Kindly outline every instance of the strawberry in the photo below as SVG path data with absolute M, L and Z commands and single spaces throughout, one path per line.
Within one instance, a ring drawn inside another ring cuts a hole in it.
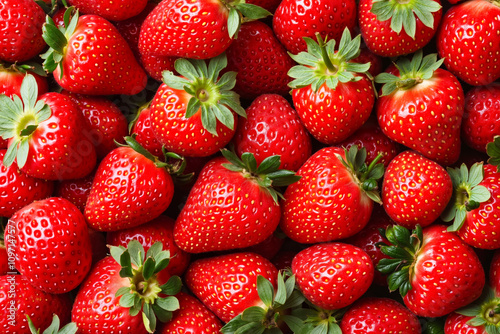
M 42 37 L 42 29 L 45 19 L 45 13 L 43 9 L 32 0 L 3 0 L 0 4 L 0 17 L 2 17 L 2 44 L 0 48 L 0 60 L 11 62 L 21 62 L 32 59 L 36 56 L 44 49 L 46 45 Z
M 92 186 L 95 174 L 93 171 L 92 173 L 88 175 L 83 178 L 61 181 L 56 183 L 54 189 L 54 196 L 59 197 L 66 199 L 75 205 L 82 212 L 84 212 L 86 203 Z
M 145 19 L 141 28 L 139 43 L 139 48 L 142 53 L 160 56 L 173 56 L 196 59 L 207 59 L 215 57 L 223 53 L 230 45 L 241 24 L 243 14 L 248 19 L 259 19 L 271 14 L 265 10 L 252 4 L 238 1 L 217 0 L 213 1 L 189 0 L 163 0 Z
M 384 84 L 375 107 L 380 127 L 386 136 L 395 141 L 406 146 L 443 165 L 450 165 L 458 160 L 460 153 L 460 126 L 462 119 L 464 107 L 464 94 L 461 86 L 457 79 L 449 72 L 439 68 L 444 60 L 436 61 L 436 54 L 430 54 L 423 57 L 421 50 L 415 54 L 411 60 L 404 58 L 376 77 L 375 82 Z
M 360 34 L 352 40 L 348 29 L 346 28 L 339 43 L 338 51 L 334 52 L 335 40 L 332 39 L 326 43 L 318 36 L 318 44 L 309 38 L 305 38 L 308 48 L 308 53 L 302 52 L 292 57 L 299 65 L 293 67 L 288 74 L 296 80 L 291 81 L 293 103 L 298 114 L 308 131 L 321 143 L 332 145 L 343 141 L 356 131 L 369 117 L 375 101 L 375 94 L 372 83 L 364 73 L 369 69 L 370 64 L 358 64 L 349 61 L 359 55 Z
M 168 150 L 186 156 L 208 156 L 216 153 L 230 141 L 234 134 L 238 119 L 237 115 L 246 116 L 244 111 L 239 102 L 239 96 L 230 89 L 234 88 L 236 72 L 226 72 L 219 79 L 219 74 L 227 65 L 227 58 L 223 55 L 210 60 L 208 66 L 203 60 L 194 60 L 178 59 L 175 63 L 175 69 L 181 76 L 176 76 L 171 72 L 165 71 L 163 75 L 164 84 L 159 87 L 150 105 L 150 121 L 156 136 L 160 142 Z
M 294 172 L 278 169 L 280 162 L 279 156 L 273 156 L 266 159 L 258 166 L 252 153 L 244 153 L 240 160 L 232 151 L 222 150 L 223 157 L 215 157 L 204 166 L 190 192 L 185 204 L 177 218 L 174 229 L 175 243 L 186 252 L 195 253 L 242 248 L 258 244 L 273 234 L 279 223 L 281 215 L 281 210 L 278 200 L 279 193 L 273 187 L 285 186 L 298 180 Z
M 76 295 L 72 310 L 72 321 L 76 323 L 80 334 L 100 334 L 109 333 L 110 329 L 120 333 L 135 333 L 142 334 L 155 332 L 157 321 L 166 322 L 172 318 L 172 312 L 179 308 L 179 302 L 175 296 L 180 290 L 182 282 L 178 276 L 172 276 L 167 282 L 159 281 L 156 274 L 168 266 L 169 258 L 168 251 L 163 251 L 160 243 L 155 243 L 146 253 L 138 241 L 131 241 L 126 249 L 122 246 L 110 248 L 111 255 L 98 262 L 92 269 Z
M 70 321 L 71 313 L 71 297 L 67 294 L 53 294 L 41 291 L 33 286 L 25 276 L 21 275 L 16 275 L 12 274 L 0 276 L 0 330 L 4 333 L 30 334 L 27 315 L 30 318 L 34 326 L 43 330 L 50 326 L 51 320 L 50 315 L 54 314 L 58 315 L 61 323 L 65 324 Z
M 226 51 L 228 62 L 226 70 L 238 72 L 236 83 L 234 90 L 243 98 L 252 100 L 260 95 L 273 93 L 286 96 L 289 91 L 288 84 L 292 79 L 286 74 L 295 64 L 274 34 L 271 28 L 264 23 L 259 21 L 251 21 L 241 25 L 237 38 Z
M 386 229 L 384 235 L 392 245 L 381 245 L 381 251 L 392 258 L 388 259 L 381 259 L 377 267 L 381 272 L 388 275 L 388 285 L 391 291 L 399 289 L 406 307 L 418 316 L 425 317 L 440 317 L 445 315 L 469 304 L 479 297 L 485 284 L 485 272 L 478 257 L 472 248 L 465 243 L 455 234 L 446 230 L 446 225 L 434 224 L 423 229 L 418 226 L 412 231 L 401 226 L 395 225 Z
M 16 211 L 33 202 L 34 201 L 44 199 L 51 196 L 54 188 L 54 183 L 50 181 L 34 178 L 27 175 L 18 169 L 16 163 L 14 163 L 8 167 L 4 166 L 0 161 L 0 216 L 5 217 L 11 217 Z M 4 158 L 6 151 L 5 149 L 0 149 L 0 159 Z
M 452 180 L 445 169 L 437 163 L 413 151 L 406 151 L 401 153 L 392 160 L 385 171 L 382 188 L 382 200 L 384 209 L 391 219 L 398 224 L 406 227 L 412 229 L 418 224 L 422 227 L 428 226 L 440 217 L 446 208 L 452 196 L 453 190 Z
M 352 236 L 362 230 L 368 222 L 372 213 L 373 201 L 381 202 L 377 192 L 377 180 L 383 176 L 383 164 L 377 164 L 377 158 L 368 166 L 364 163 L 366 156 L 366 149 L 353 146 L 348 152 L 338 147 L 327 147 L 319 150 L 308 159 L 297 172 L 301 179 L 287 188 L 284 194 L 284 200 L 282 217 L 280 224 L 282 231 L 291 239 L 300 243 L 313 243 L 324 242 L 342 239 Z
M 58 28 L 49 16 L 43 29 L 43 36 L 51 48 L 42 55 L 46 71 L 53 72 L 55 81 L 63 88 L 74 93 L 89 95 L 106 95 L 121 94 L 130 95 L 137 94 L 146 87 L 147 75 L 137 61 L 127 43 L 116 28 L 108 20 L 96 15 L 84 15 L 80 17 L 77 10 L 69 22 L 65 22 L 65 27 Z
M 486 85 L 500 78 L 500 68 L 496 65 L 499 61 L 500 47 L 498 42 L 500 27 L 500 5 L 495 1 L 475 0 L 461 3 L 451 7 L 444 16 L 436 37 L 437 52 L 444 60 L 444 65 L 461 80 L 472 85 Z
M 64 199 L 55 197 L 34 202 L 17 211 L 8 222 L 6 236 L 7 252 L 14 252 L 16 269 L 28 279 L 37 288 L 46 292 L 59 294 L 73 290 L 81 283 L 90 269 L 92 258 L 87 225 L 82 214 L 75 205 Z
M 304 41 L 304 37 L 311 38 L 315 38 L 317 32 L 324 39 L 334 40 L 338 43 L 343 33 L 345 28 L 352 32 L 356 26 L 357 18 L 356 2 L 353 0 L 344 1 L 306 0 L 282 0 L 275 12 L 273 18 L 273 30 L 278 38 L 288 51 L 294 54 L 307 50 L 307 46 Z
M 93 183 L 85 208 L 85 217 L 90 227 L 100 231 L 114 231 L 137 226 L 152 220 L 157 217 L 167 209 L 173 197 L 173 183 L 172 178 L 166 168 L 167 164 L 160 161 L 143 148 L 131 137 L 125 137 L 127 146 L 122 146 L 113 150 L 101 161 L 96 172 Z
M 312 148 L 311 139 L 309 134 L 300 121 L 299 117 L 288 101 L 282 96 L 274 94 L 264 94 L 255 99 L 252 103 L 246 110 L 247 118 L 240 121 L 233 139 L 236 151 L 240 156 L 245 152 L 250 152 L 254 154 L 257 163 L 260 163 L 266 158 L 273 155 L 280 155 L 281 163 L 280 168 L 292 170 L 296 171 L 311 155 Z
M 392 57 L 410 54 L 422 48 L 429 43 L 436 33 L 442 17 L 442 9 L 440 0 L 409 1 L 407 2 L 395 2 L 388 0 L 361 0 L 359 3 L 359 25 L 363 39 L 370 50 L 376 54 L 385 57 Z
M 12 99 L 14 95 L 21 96 L 20 90 L 24 77 L 29 73 L 35 78 L 38 88 L 38 94 L 41 95 L 48 91 L 48 86 L 47 79 L 43 70 L 40 65 L 35 63 L 31 64 L 19 64 L 7 66 L 8 65 L 0 63 L 0 94 L 4 94 Z
M 366 297 L 359 300 L 352 305 L 343 316 L 340 325 L 342 333 L 358 334 L 373 333 L 392 333 L 418 334 L 422 333 L 420 323 L 417 317 L 405 307 L 395 300 L 389 298 L 371 297 Z
M 109 21 L 122 21 L 133 17 L 142 12 L 149 0 L 121 0 L 117 1 L 107 0 L 69 0 L 68 4 L 76 8 L 83 13 L 88 14 L 93 14 L 98 15 Z
M 464 115 L 461 127 L 462 133 L 462 137 L 465 143 L 476 150 L 482 152 L 486 152 L 486 145 L 494 140 L 495 135 L 500 135 L 500 127 L 497 121 L 500 117 L 500 83 L 493 83 L 485 86 L 475 87 L 468 91 L 465 96 L 465 106 Z
M 21 171 L 32 177 L 49 180 L 60 180 L 84 177 L 90 173 L 96 164 L 95 146 L 84 136 L 84 119 L 74 103 L 67 97 L 59 93 L 50 92 L 38 97 L 38 88 L 36 81 L 32 75 L 26 75 L 22 84 L 20 97 L 15 96 L 14 101 L 5 95 L 0 95 L 0 101 L 3 111 L 0 124 L 0 136 L 9 140 L 9 146 L 2 163 L 8 168 L 15 160 Z
M 151 114 L 150 103 L 145 104 L 147 105 L 140 107 L 136 117 L 131 124 L 131 128 L 130 130 L 131 134 L 137 142 L 152 154 L 159 157 L 162 153 L 162 146 L 155 136 L 151 123 L 150 114 Z

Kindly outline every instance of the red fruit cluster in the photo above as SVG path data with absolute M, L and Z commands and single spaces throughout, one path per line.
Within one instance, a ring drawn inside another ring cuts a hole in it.
M 0 6 L 0 213 L 3 236 L 0 241 L 0 333 L 197 333 L 282 333 L 409 333 L 500 333 L 500 3 L 496 0 L 343 0 L 88 0 L 2 0 Z

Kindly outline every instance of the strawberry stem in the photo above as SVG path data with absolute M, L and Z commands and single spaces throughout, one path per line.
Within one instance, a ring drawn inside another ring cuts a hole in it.
M 321 36 L 319 32 L 315 32 L 317 33 L 315 35 L 318 41 L 318 44 L 321 49 L 322 58 L 329 72 L 333 75 L 337 73 L 339 68 L 335 65 L 333 64 L 327 51 L 325 41 L 326 43 L 326 37 L 324 40 Z

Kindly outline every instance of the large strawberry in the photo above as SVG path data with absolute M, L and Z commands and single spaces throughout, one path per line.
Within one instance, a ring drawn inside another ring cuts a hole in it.
M 407 307 L 418 316 L 427 317 L 440 317 L 467 305 L 479 297 L 485 284 L 485 274 L 482 264 L 473 249 L 465 243 L 454 233 L 446 231 L 446 226 L 434 224 L 423 229 L 418 226 L 412 231 L 398 225 L 391 226 L 383 233 L 392 245 L 381 246 L 382 252 L 392 258 L 388 259 L 381 259 L 377 267 L 382 273 L 389 274 L 388 283 L 390 290 L 399 290 Z
M 34 202 L 22 208 L 13 215 L 6 226 L 6 236 L 7 251 L 15 254 L 15 265 L 17 270 L 27 278 L 34 286 L 43 291 L 59 294 L 73 290 L 83 281 L 90 269 L 92 258 L 88 228 L 83 216 L 76 206 L 64 199 L 55 197 Z
M 500 67 L 496 65 L 500 60 L 500 46 L 498 42 L 500 27 L 500 6 L 497 1 L 475 0 L 461 3 L 451 7 L 444 16 L 436 37 L 438 54 L 444 59 L 444 65 L 460 79 L 471 85 L 486 85 L 500 78 Z
M 69 22 L 65 22 L 65 27 L 57 27 L 52 19 L 48 16 L 43 31 L 43 36 L 50 48 L 41 57 L 45 59 L 44 68 L 49 72 L 53 72 L 55 80 L 62 88 L 75 93 L 91 95 L 104 95 L 123 94 L 130 95 L 137 94 L 145 88 L 147 79 L 146 74 L 135 58 L 128 44 L 115 27 L 108 20 L 96 15 L 84 15 L 80 17 L 77 10 Z
M 84 177 L 91 172 L 96 163 L 96 153 L 93 144 L 84 136 L 85 122 L 76 105 L 67 97 L 59 93 L 50 92 L 38 97 L 38 87 L 36 81 L 32 75 L 27 75 L 23 80 L 19 98 L 16 94 L 13 100 L 5 95 L 0 95 L 0 104 L 2 111 L 0 118 L 0 136 L 9 140 L 9 147 L 3 159 L 4 165 L 8 167 L 15 161 L 20 169 L 26 174 L 40 179 L 59 180 Z
M 243 16 L 249 19 L 259 19 L 271 14 L 260 7 L 243 1 L 225 0 L 206 1 L 202 0 L 163 0 L 147 17 L 142 26 L 139 41 L 139 47 L 142 52 L 159 56 L 176 56 L 184 58 L 201 59 L 207 59 L 215 57 L 224 52 L 230 45 L 241 24 Z
M 278 226 L 281 215 L 281 210 L 278 200 L 279 193 L 272 187 L 286 186 L 298 179 L 294 172 L 278 169 L 280 164 L 279 156 L 271 156 L 258 165 L 253 154 L 247 152 L 242 155 L 240 159 L 233 153 L 225 149 L 221 151 L 224 156 L 214 158 L 204 166 L 190 192 L 185 204 L 177 218 L 174 230 L 175 241 L 180 248 L 191 253 L 195 253 L 242 248 L 258 244 L 270 236 Z
M 358 129 L 369 117 L 375 102 L 375 94 L 372 83 L 364 73 L 369 69 L 370 64 L 358 64 L 349 61 L 359 55 L 360 35 L 352 39 L 348 29 L 346 28 L 338 45 L 338 50 L 334 52 L 335 40 L 331 39 L 327 43 L 318 35 L 318 44 L 309 38 L 305 38 L 308 48 L 308 52 L 302 52 L 291 57 L 300 64 L 293 67 L 288 74 L 295 79 L 289 85 L 293 88 L 292 92 L 293 104 L 302 121 L 310 133 L 320 142 L 332 145 L 343 141 Z
M 459 159 L 461 143 L 460 130 L 464 107 L 464 95 L 461 85 L 454 75 L 447 71 L 439 68 L 444 60 L 436 61 L 436 54 L 431 54 L 424 57 L 420 51 L 415 54 L 411 60 L 403 58 L 385 72 L 380 74 L 375 78 L 376 82 L 384 84 L 375 108 L 380 126 L 385 135 L 397 142 L 406 146 L 443 165 L 450 165 Z
M 435 34 L 441 20 L 442 14 L 441 4 L 440 0 L 407 1 L 385 0 L 361 0 L 359 3 L 359 25 L 363 39 L 370 50 L 378 55 L 386 57 L 393 57 L 412 53 L 422 48 L 427 45 Z
M 171 71 L 165 71 L 163 75 L 164 84 L 159 87 L 150 105 L 150 118 L 152 127 L 160 143 L 164 145 L 167 150 L 186 156 L 208 156 L 217 152 L 227 144 L 233 136 L 237 125 L 238 115 L 246 116 L 245 111 L 239 103 L 239 96 L 231 90 L 235 84 L 236 72 L 227 72 L 219 77 L 220 72 L 227 66 L 227 60 L 224 54 L 210 60 L 208 67 L 204 60 L 194 60 L 178 59 L 175 63 L 175 69 L 181 76 L 175 76 Z
M 319 150 L 308 159 L 297 172 L 301 179 L 287 188 L 284 194 L 283 211 L 280 227 L 287 236 L 300 243 L 316 243 L 343 239 L 351 236 L 362 230 L 369 220 L 373 209 L 374 201 L 381 202 L 377 192 L 377 180 L 383 176 L 383 164 L 377 164 L 377 158 L 368 167 L 365 163 L 366 153 L 365 148 L 358 150 L 358 146 L 352 146 L 349 151 L 336 147 L 328 147 Z
M 120 0 L 116 1 L 112 0 L 68 0 L 68 4 L 74 6 L 83 13 L 88 14 L 93 14 L 98 15 L 107 20 L 114 21 L 121 21 L 138 15 L 145 7 L 149 0 Z

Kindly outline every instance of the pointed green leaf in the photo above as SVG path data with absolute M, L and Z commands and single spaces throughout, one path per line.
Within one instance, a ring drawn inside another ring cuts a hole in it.
M 135 294 L 131 293 L 127 293 L 122 295 L 119 301 L 119 305 L 125 308 L 129 308 L 133 306 L 134 304 L 134 302 Z
M 142 315 L 144 325 L 146 329 L 149 333 L 154 333 L 156 329 L 156 317 L 150 305 L 150 304 L 145 303 L 143 306 L 143 310 Z
M 151 306 L 156 317 L 159 321 L 164 323 L 169 322 L 172 318 L 173 315 L 171 311 L 168 311 L 161 308 L 157 305 L 156 304 L 152 304 L 152 306 Z
M 118 297 L 124 295 L 125 293 L 129 293 L 131 291 L 130 287 L 126 286 L 122 286 L 124 287 L 120 287 L 117 291 L 116 290 L 115 297 Z
M 64 53 L 64 50 L 67 44 L 67 40 L 65 35 L 58 29 L 52 19 L 47 15 L 47 22 L 43 25 L 42 30 L 42 36 L 46 43 L 56 52 L 62 54 Z
M 227 24 L 228 28 L 228 33 L 230 38 L 234 38 L 233 37 L 239 29 L 240 28 L 241 20 L 240 14 L 235 7 L 231 8 L 229 12 Z
M 153 258 L 147 258 L 145 262 L 144 261 L 143 271 L 143 275 L 145 280 L 148 280 L 153 276 L 156 264 Z
M 160 298 L 155 301 L 156 305 L 165 310 L 168 311 L 172 312 L 177 310 L 181 307 L 177 298 L 173 296 L 169 296 L 165 298 Z
M 244 3 L 239 3 L 236 5 L 236 9 L 241 12 L 242 15 L 248 20 L 258 20 L 266 17 L 272 15 L 272 13 L 261 7 L 253 4 L 242 2 Z
M 146 254 L 146 258 L 148 258 L 150 257 L 155 259 L 156 262 L 157 260 L 156 256 L 157 257 L 163 249 L 163 245 L 162 242 L 158 241 L 159 242 L 155 242 L 148 250 Z
M 253 306 L 246 309 L 242 312 L 241 319 L 248 322 L 262 322 L 265 318 L 266 314 L 266 310 L 261 307 L 257 306 Z
M 464 181 L 468 181 L 471 187 L 475 187 L 476 186 L 483 180 L 484 176 L 484 168 L 482 163 L 474 163 L 470 168 L 470 170 L 468 174 L 468 179 L 463 179 Z M 464 166 L 466 169 L 465 165 Z
M 233 130 L 234 128 L 234 117 L 232 113 L 226 106 L 219 104 L 218 105 L 210 106 L 210 111 L 214 114 L 215 118 L 219 121 L 229 129 Z
M 110 249 L 110 253 L 113 258 L 116 262 L 120 264 L 121 255 L 127 250 L 122 246 L 111 246 Z
M 77 324 L 73 322 L 70 322 L 61 328 L 57 333 L 58 334 L 76 334 L 78 330 Z
M 162 78 L 164 83 L 168 86 L 174 89 L 183 90 L 185 86 L 189 85 L 190 81 L 185 78 L 177 76 L 172 72 L 167 70 L 166 70 L 162 72 Z
M 269 280 L 265 278 L 261 275 L 258 275 L 257 280 L 257 288 L 258 294 L 264 304 L 268 307 L 272 305 L 274 294 L 274 288 L 272 284 Z
M 470 196 L 470 201 L 475 201 L 481 203 L 485 202 L 489 200 L 491 196 L 491 194 L 488 189 L 484 186 L 478 185 L 471 189 Z
M 18 168 L 23 168 L 28 158 L 30 145 L 29 147 L 29 142 L 28 138 L 22 138 L 20 142 L 17 150 L 17 154 L 16 156 Z
M 161 286 L 162 292 L 163 293 L 167 295 L 174 295 L 178 293 L 181 290 L 182 286 L 182 282 L 179 276 L 172 276 L 165 284 Z
M 210 133 L 216 136 L 217 136 L 216 128 L 217 122 L 216 118 L 213 112 L 210 111 L 206 106 L 202 105 L 201 108 L 201 118 L 203 127 Z
M 138 267 L 141 267 L 143 264 L 143 262 L 145 254 L 144 248 L 140 242 L 136 240 L 132 240 L 128 243 L 127 247 L 129 255 L 130 253 L 130 258 L 133 264 L 134 264 Z
M 21 97 L 25 106 L 25 108 L 29 109 L 33 109 L 35 105 L 38 98 L 38 86 L 36 81 L 33 75 L 27 74 L 24 78 L 21 85 L 20 89 Z
M 235 331 L 235 334 L 262 334 L 265 330 L 265 328 L 262 323 L 258 322 L 252 322 L 243 326 Z
M 220 90 L 229 90 L 233 89 L 236 83 L 238 73 L 233 71 L 228 71 L 223 74 L 217 82 L 217 84 Z

